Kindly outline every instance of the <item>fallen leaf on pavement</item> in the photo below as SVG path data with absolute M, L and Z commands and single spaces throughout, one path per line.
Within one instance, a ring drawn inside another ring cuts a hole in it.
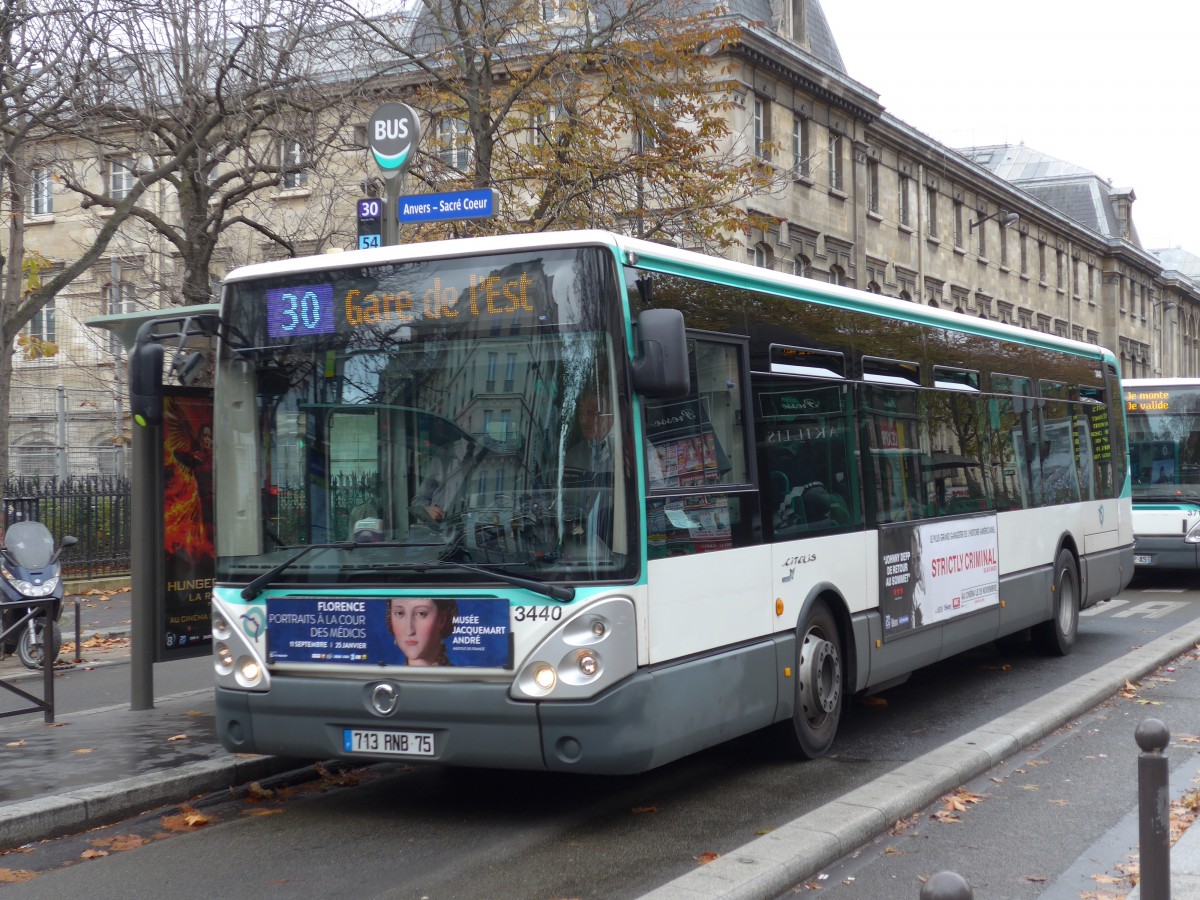
M 253 781 L 247 787 L 247 793 L 246 800 L 249 802 L 259 802 L 274 799 L 275 794 L 272 790 L 264 788 L 258 781 Z
M 1031 882 L 1042 883 L 1047 880 L 1046 876 L 1036 875 L 1028 875 L 1024 876 L 1026 880 Z
M 188 734 L 178 734 L 168 738 L 167 741 L 172 742 L 184 741 L 188 739 Z
M 209 824 L 211 820 L 205 815 L 187 805 L 181 805 L 178 814 L 163 816 L 162 821 L 163 827 L 173 831 L 188 831 Z
M 953 793 L 942 798 L 943 802 L 943 809 L 953 811 L 965 811 L 972 805 L 980 802 L 990 796 L 986 794 L 975 794 L 960 788 Z
M 655 805 L 651 805 L 649 806 L 645 806 L 633 807 L 630 811 L 634 814 L 655 813 L 660 811 L 659 807 Z
M 36 872 L 29 870 L 25 870 L 0 868 L 0 883 L 20 883 L 29 881 L 38 876 Z
M 945 810 L 941 810 L 932 814 L 930 818 L 938 822 L 946 824 L 958 823 L 962 822 L 961 818 L 955 813 Z
M 80 854 L 80 859 L 91 859 L 107 857 L 109 855 L 108 851 L 96 849 L 89 849 Z
M 85 755 L 94 752 L 94 748 L 78 748 L 72 752 L 77 755 Z
M 710 851 L 706 851 L 694 857 L 700 864 L 706 864 L 719 858 L 720 854 Z
M 13 742 L 6 743 L 5 747 L 15 748 L 24 746 L 26 742 L 25 742 L 24 738 Z
M 247 816 L 264 816 L 280 814 L 286 810 L 280 808 L 254 807 L 256 808 L 245 810 L 240 815 Z

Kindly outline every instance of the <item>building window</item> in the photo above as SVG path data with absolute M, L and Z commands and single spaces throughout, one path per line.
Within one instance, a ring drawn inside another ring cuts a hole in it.
M 30 180 L 29 193 L 28 213 L 33 216 L 46 216 L 53 213 L 53 180 L 50 170 L 46 168 L 37 168 L 32 171 Z
M 987 257 L 986 236 L 986 222 L 983 221 L 985 215 L 981 210 L 976 210 L 975 215 L 975 226 L 978 237 L 978 255 L 981 257 Z
M 753 123 L 754 155 L 764 158 L 769 158 L 770 154 L 769 144 L 771 140 L 770 119 L 770 106 L 769 101 L 756 95 L 753 104 Z
M 867 199 L 867 207 L 869 211 L 879 213 L 879 165 L 877 160 L 870 159 L 867 161 L 868 177 L 867 188 L 868 192 Z
M 901 175 L 899 178 L 898 187 L 899 221 L 902 226 L 910 226 L 910 197 L 911 179 L 907 176 Z
M 56 339 L 55 322 L 55 301 L 51 300 L 35 313 L 25 329 L 26 335 L 37 340 L 48 343 L 54 343 Z
M 1061 251 L 1056 251 L 1056 282 L 1057 290 L 1065 290 L 1066 274 L 1065 253 Z
M 793 273 L 798 276 L 803 277 L 809 277 L 811 262 L 807 257 L 801 254 L 796 256 L 793 261 Z
M 1033 314 L 1032 310 L 1022 308 L 1018 310 L 1018 323 L 1021 328 L 1032 329 L 1032 320 Z
M 773 255 L 771 249 L 763 243 L 758 243 L 753 249 L 753 264 L 758 267 L 765 268 L 773 268 Z
M 926 186 L 926 211 L 927 233 L 930 238 L 937 238 L 939 234 L 937 208 L 937 188 L 930 186 Z
M 796 175 L 807 177 L 810 173 L 810 164 L 809 123 L 807 119 L 802 117 L 795 117 L 793 121 L 792 138 L 793 170 Z
M 1007 228 L 1001 222 L 1000 233 L 1000 266 L 1008 267 L 1008 249 Z
M 1045 284 L 1047 279 L 1046 256 L 1046 246 L 1044 241 L 1038 241 L 1038 248 L 1039 283 Z
M 846 285 L 846 278 L 844 270 L 839 265 L 834 265 L 830 267 L 828 280 L 830 284 L 835 285 L 842 286 Z
M 281 163 L 283 170 L 282 185 L 284 189 L 298 189 L 306 187 L 308 182 L 308 173 L 306 167 L 308 163 L 308 155 L 304 144 L 298 140 L 289 140 L 284 142 L 281 151 Z
M 131 192 L 135 179 L 132 160 L 127 157 L 114 157 L 107 160 L 107 177 L 109 188 L 109 193 L 112 199 L 119 201 L 124 199 Z
M 550 23 L 563 21 L 566 17 L 567 4 L 561 0 L 542 0 L 541 5 L 541 14 L 543 22 Z
M 1019 237 L 1020 271 L 1022 275 L 1028 275 L 1028 265 L 1027 252 L 1028 236 L 1022 233 Z
M 105 288 L 108 310 L 108 314 L 122 314 L 134 311 L 135 296 L 133 283 L 127 282 L 120 282 L 116 284 L 111 283 Z M 123 345 L 119 337 L 110 331 L 108 339 L 109 350 L 115 357 L 123 354 Z
M 999 321 L 1008 324 L 1013 324 L 1013 304 L 999 301 L 997 305 Z
M 955 200 L 953 208 L 954 214 L 954 245 L 958 248 L 963 248 L 963 233 L 964 205 L 960 200 Z
M 437 137 L 439 147 L 438 156 L 445 165 L 458 171 L 466 171 L 470 163 L 470 156 L 466 121 L 458 118 L 443 117 L 438 120 Z
M 517 362 L 517 354 L 509 352 L 506 356 L 506 361 L 504 383 L 504 388 L 505 392 L 512 392 L 514 388 Z
M 829 184 L 832 189 L 839 192 L 843 190 L 844 178 L 843 149 L 843 135 L 831 132 L 830 136 L 828 150 Z

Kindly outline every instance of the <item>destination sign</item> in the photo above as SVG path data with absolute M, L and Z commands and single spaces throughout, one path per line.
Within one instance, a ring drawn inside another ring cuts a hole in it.
M 1171 410 L 1171 395 L 1165 390 L 1145 390 L 1143 391 L 1130 391 L 1126 392 L 1127 412 L 1166 412 Z
M 505 268 L 500 273 L 456 271 L 417 280 L 418 287 L 387 289 L 372 281 L 352 281 L 341 290 L 332 283 L 318 283 L 271 289 L 265 292 L 268 337 L 275 338 L 330 334 L 374 326 L 411 325 L 420 321 L 443 320 L 501 320 L 510 324 L 520 320 L 537 321 L 536 312 L 547 293 L 544 278 L 523 268 Z

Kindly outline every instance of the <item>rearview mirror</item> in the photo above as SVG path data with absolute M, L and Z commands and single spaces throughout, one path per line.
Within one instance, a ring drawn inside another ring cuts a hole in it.
M 685 324 L 682 313 L 673 309 L 650 309 L 640 312 L 636 324 L 636 337 L 638 344 L 638 354 L 632 365 L 634 389 L 645 396 L 664 399 L 685 397 L 689 392 L 690 382 Z

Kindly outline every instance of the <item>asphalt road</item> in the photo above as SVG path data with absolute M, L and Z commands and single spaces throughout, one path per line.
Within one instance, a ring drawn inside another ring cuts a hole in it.
M 635 898 L 695 868 L 711 854 L 722 855 L 1013 709 L 1200 616 L 1200 594 L 1181 581 L 1142 582 L 1083 620 L 1077 651 L 1063 660 L 1038 657 L 1028 645 L 982 648 L 917 673 L 908 683 L 850 708 L 831 757 L 804 765 L 783 758 L 756 734 L 638 777 L 607 778 L 384 765 L 363 769 L 352 787 L 317 782 L 258 805 L 216 796 L 197 803 L 212 820 L 201 829 L 176 837 L 159 812 L 101 831 L 39 845 L 19 863 L 45 872 L 33 881 L 4 888 L 11 897 L 126 897 L 128 884 L 159 884 L 176 899 L 234 896 L 429 898 Z M 1065 739 L 1030 752 L 1060 752 L 1097 779 L 1082 785 L 1079 797 L 1046 783 L 1047 800 L 1024 844 L 996 796 L 972 806 L 967 815 L 995 815 L 1000 835 L 1013 840 L 995 852 L 997 870 L 987 884 L 1002 885 L 1001 871 L 1031 876 L 1002 892 L 977 892 L 976 897 L 1034 897 L 1064 874 L 1032 852 L 1056 846 L 1067 863 L 1075 860 L 1128 814 L 1128 801 L 1108 798 L 1123 790 L 1116 766 L 1132 766 L 1132 718 L 1094 746 L 1114 763 L 1109 772 Z M 872 858 L 893 859 L 887 846 L 866 849 L 820 885 L 878 878 L 877 889 L 857 891 L 859 897 L 916 897 L 920 875 L 967 859 L 947 823 L 938 832 L 919 819 L 925 833 L 906 846 L 942 846 L 944 854 L 902 854 L 912 871 L 891 870 Z M 1015 769 L 1061 771 L 1049 763 L 1032 765 L 1025 754 L 1012 761 L 1013 770 L 996 774 L 1021 801 L 1032 795 Z M 147 844 L 82 863 L 80 855 L 124 834 Z M 1200 734 L 1182 717 L 1175 733 Z M 987 839 L 979 839 L 976 853 L 988 857 Z M 1130 702 L 1133 717 L 1144 710 Z

